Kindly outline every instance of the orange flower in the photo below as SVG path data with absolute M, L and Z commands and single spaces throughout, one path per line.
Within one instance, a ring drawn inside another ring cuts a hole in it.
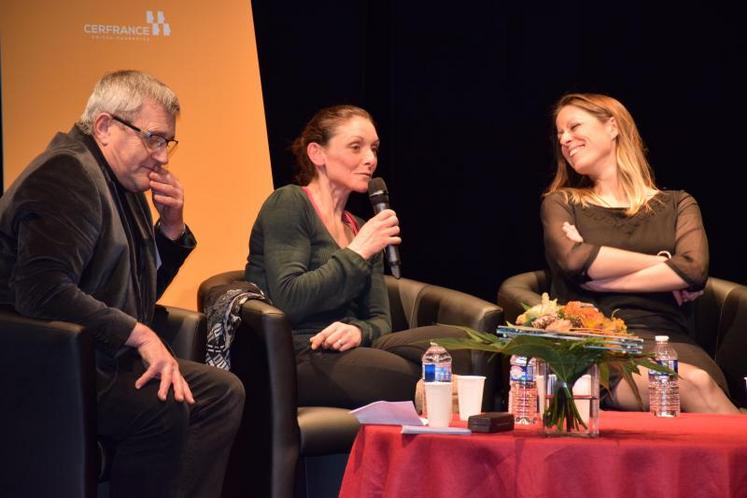
M 562 314 L 565 319 L 570 320 L 574 327 L 581 328 L 594 332 L 611 335 L 626 334 L 626 327 L 622 319 L 616 318 L 611 319 L 604 316 L 597 308 L 590 304 L 577 301 L 571 301 L 562 307 Z

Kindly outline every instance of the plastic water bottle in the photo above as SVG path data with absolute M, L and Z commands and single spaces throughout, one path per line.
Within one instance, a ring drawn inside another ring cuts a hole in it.
M 678 381 L 677 376 L 651 370 L 649 370 L 649 394 L 650 410 L 655 416 L 666 417 L 675 417 L 679 415 L 680 411 L 680 401 L 679 394 Z M 667 367 L 676 372 L 678 371 L 678 357 L 676 352 L 668 342 L 669 336 L 655 336 L 656 343 L 654 351 L 655 357 L 655 361 L 661 365 Z
M 538 395 L 535 374 L 536 361 L 523 356 L 512 355 L 510 359 L 510 377 L 509 410 L 514 416 L 514 420 L 515 424 L 527 425 L 535 423 L 537 419 Z
M 424 382 L 451 382 L 452 374 L 452 358 L 448 351 L 443 347 L 432 341 L 429 348 L 422 357 L 422 377 Z

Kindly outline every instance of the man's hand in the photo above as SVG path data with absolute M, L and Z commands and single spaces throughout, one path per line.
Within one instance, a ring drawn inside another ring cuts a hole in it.
M 135 386 L 138 390 L 153 378 L 160 378 L 160 386 L 158 392 L 159 399 L 166 400 L 169 388 L 173 387 L 174 397 L 177 401 L 185 401 L 192 405 L 195 401 L 189 387 L 179 370 L 179 366 L 176 360 L 166 348 L 159 337 L 147 325 L 137 322 L 125 344 L 137 349 L 146 367 L 146 371 L 135 381 Z
M 176 240 L 184 233 L 185 227 L 183 216 L 184 195 L 182 187 L 177 178 L 168 170 L 164 168 L 161 168 L 156 171 L 151 171 L 149 175 L 153 202 L 160 216 L 160 230 L 166 237 L 172 240 Z

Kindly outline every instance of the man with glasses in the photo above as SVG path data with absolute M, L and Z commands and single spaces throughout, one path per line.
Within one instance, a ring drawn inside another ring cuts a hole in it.
M 12 305 L 19 313 L 35 318 L 70 321 L 93 330 L 96 352 L 99 434 L 117 442 L 110 482 L 111 497 L 219 496 L 229 451 L 243 410 L 244 391 L 240 382 L 233 374 L 201 364 L 175 359 L 150 326 L 156 302 L 195 245 L 195 239 L 183 220 L 183 187 L 166 166 L 175 145 L 175 121 L 180 109 L 178 99 L 171 89 L 148 74 L 136 71 L 120 71 L 107 74 L 97 84 L 80 119 L 68 133 L 57 133 L 46 150 L 30 164 L 0 199 L 0 303 Z M 154 227 L 145 194 L 149 189 L 160 219 Z

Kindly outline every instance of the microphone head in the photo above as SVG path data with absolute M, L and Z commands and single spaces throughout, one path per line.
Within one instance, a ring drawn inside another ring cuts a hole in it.
M 370 180 L 368 187 L 368 193 L 370 201 L 373 206 L 381 205 L 389 203 L 389 197 L 386 185 L 383 179 L 379 177 L 375 177 Z M 381 206 L 379 210 L 384 209 Z
M 375 177 L 370 180 L 368 187 L 368 194 L 370 198 L 375 195 L 384 194 L 389 194 L 385 183 L 383 179 L 379 177 Z

